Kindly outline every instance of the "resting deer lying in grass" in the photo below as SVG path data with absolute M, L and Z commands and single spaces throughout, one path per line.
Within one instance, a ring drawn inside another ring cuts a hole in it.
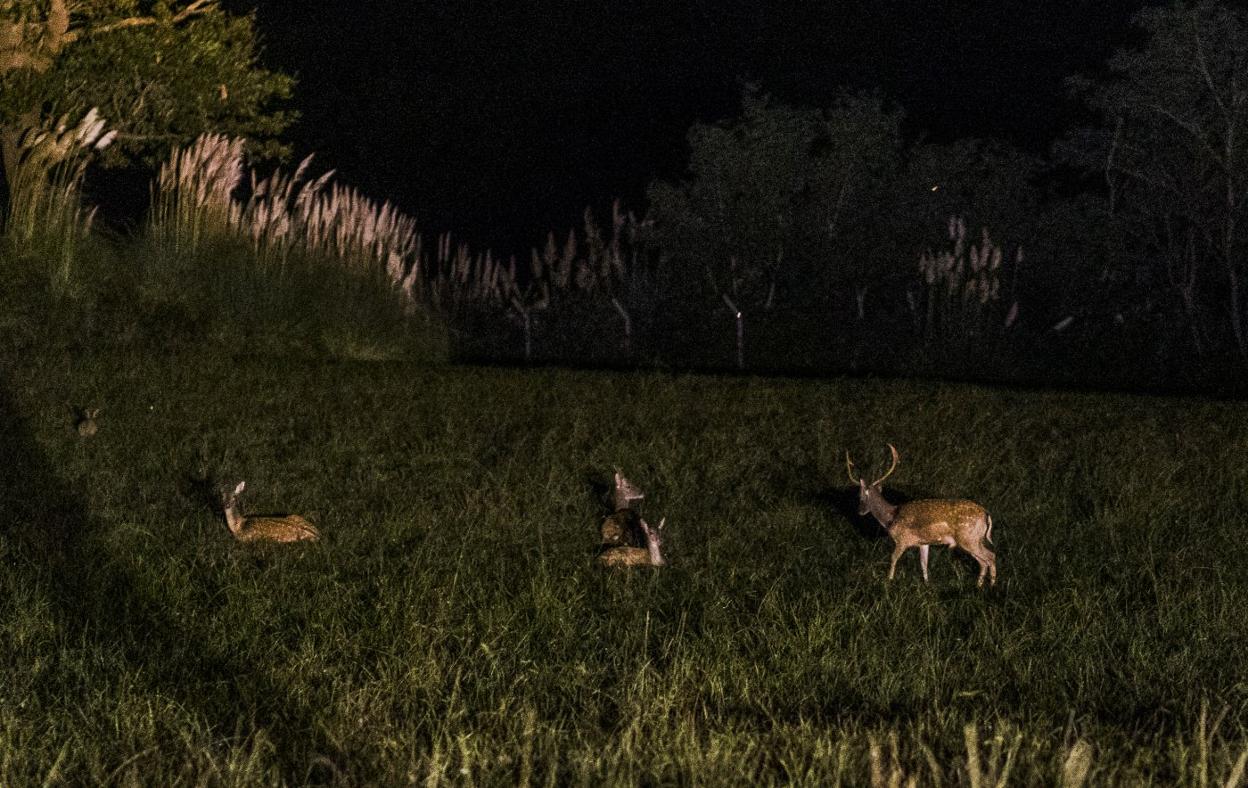
M 947 499 L 923 499 L 893 506 L 882 495 L 881 484 L 899 465 L 899 455 L 893 444 L 888 444 L 892 457 L 892 465 L 884 475 L 870 484 L 855 476 L 853 463 L 847 451 L 846 456 L 847 468 L 850 480 L 859 486 L 860 515 L 871 514 L 885 529 L 895 544 L 888 577 L 892 581 L 898 560 L 905 551 L 912 547 L 918 546 L 923 579 L 928 582 L 929 545 L 936 544 L 960 547 L 979 564 L 978 586 L 982 587 L 986 575 L 990 575 L 993 586 L 996 578 L 995 554 L 984 545 L 991 542 L 992 519 L 982 506 L 969 500 Z
M 661 533 L 665 525 L 665 518 L 661 520 L 657 528 L 652 527 L 643 519 L 639 519 L 640 527 L 645 537 L 647 547 L 620 546 L 608 547 L 597 555 L 597 561 L 600 566 L 607 568 L 642 566 L 661 567 L 666 563 L 661 554 Z
M 232 492 L 225 492 L 222 497 L 222 506 L 227 524 L 231 532 L 239 542 L 248 543 L 263 542 L 286 543 L 301 541 L 314 541 L 319 539 L 319 532 L 311 522 L 299 515 L 245 516 L 241 513 L 238 498 L 245 488 L 245 481 L 240 481 Z
M 74 428 L 79 436 L 86 438 L 94 437 L 98 431 L 98 417 L 100 413 L 100 408 L 74 408 Z
M 645 535 L 641 526 L 641 519 L 635 505 L 646 497 L 643 492 L 634 484 L 625 478 L 617 467 L 615 471 L 611 496 L 612 514 L 605 518 L 601 526 L 601 543 L 604 547 L 611 546 L 627 546 L 640 548 L 646 545 Z

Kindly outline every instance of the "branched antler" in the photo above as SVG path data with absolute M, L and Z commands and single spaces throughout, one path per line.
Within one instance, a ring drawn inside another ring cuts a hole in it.
M 891 455 L 891 464 L 889 469 L 883 476 L 867 485 L 869 487 L 874 487 L 880 484 L 892 474 L 898 466 L 899 462 L 899 455 L 897 450 L 890 442 L 888 445 Z M 846 454 L 846 460 L 847 470 L 850 481 L 856 484 L 862 480 L 855 475 L 854 465 L 847 449 Z

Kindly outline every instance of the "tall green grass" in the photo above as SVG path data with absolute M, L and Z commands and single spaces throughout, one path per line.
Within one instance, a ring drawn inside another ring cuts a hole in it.
M 420 273 L 411 253 L 416 243 L 415 224 L 389 204 L 372 202 L 351 188 L 327 185 L 330 174 L 307 180 L 308 159 L 291 174 L 279 170 L 263 181 L 253 176 L 245 189 L 244 140 L 205 134 L 189 147 L 175 151 L 161 169 L 153 190 L 153 208 L 144 238 L 135 243 L 146 299 L 167 308 L 172 322 L 182 329 L 200 327 L 199 338 L 250 349 L 297 349 L 310 344 L 335 356 L 371 359 L 416 353 L 428 358 L 445 355 L 445 341 L 440 328 L 412 302 L 405 279 Z
M 5 460 L 0 469 L 0 783 L 187 784 L 873 784 L 1236 784 L 1248 739 L 1248 577 L 1242 542 L 1248 424 L 1242 403 L 1008 390 L 867 380 L 808 381 L 332 363 L 198 352 L 155 359 L 116 353 L 8 365 L 0 391 Z M 969 495 L 991 510 L 1001 578 L 993 591 L 976 591 L 971 564 L 938 549 L 925 586 L 912 553 L 886 584 L 888 545 L 874 525 L 858 519 L 842 461 L 848 448 L 868 473 L 890 440 L 904 455 L 887 494 Z M 645 515 L 667 517 L 666 570 L 605 574 L 592 565 L 601 508 L 594 494 L 617 464 L 646 489 Z M 251 511 L 295 510 L 314 518 L 325 538 L 309 548 L 243 550 L 210 508 L 210 480 L 247 478 Z M 104 408 L 99 436 L 84 442 L 71 431 L 63 401 Z
M 80 247 L 90 233 L 95 211 L 81 204 L 81 189 L 85 169 L 92 151 L 109 146 L 116 132 L 105 132 L 105 121 L 94 107 L 73 125 L 63 116 L 52 128 L 30 127 L 20 139 L 12 161 L 6 162 L 5 182 L 7 200 L 1 228 L 7 259 L 44 267 L 42 272 L 53 293 L 59 297 L 80 295 L 84 285 L 77 265 Z

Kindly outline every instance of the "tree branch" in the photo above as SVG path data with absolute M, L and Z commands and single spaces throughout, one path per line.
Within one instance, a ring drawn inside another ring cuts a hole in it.
M 1230 118 L 1228 107 L 1219 92 L 1209 68 L 1204 52 L 1199 22 L 1194 11 L 1192 17 L 1192 31 L 1195 41 L 1196 62 L 1199 67 L 1199 72 L 1215 102 L 1225 117 Z
M 0 74 L 19 69 L 29 69 L 38 73 L 45 71 L 51 64 L 51 60 L 46 56 L 19 50 L 0 51 Z
M 1194 138 L 1216 163 L 1224 167 L 1227 165 L 1220 152 L 1205 138 L 1203 129 L 1197 124 L 1184 120 L 1175 113 L 1158 103 L 1147 105 L 1148 109 L 1169 120 Z
M 100 25 L 86 28 L 80 28 L 66 32 L 62 40 L 64 44 L 71 43 L 83 37 L 110 33 L 120 30 L 157 24 L 164 22 L 173 25 L 179 24 L 193 17 L 208 13 L 216 9 L 217 0 L 195 0 L 167 20 L 154 17 L 131 17 Z

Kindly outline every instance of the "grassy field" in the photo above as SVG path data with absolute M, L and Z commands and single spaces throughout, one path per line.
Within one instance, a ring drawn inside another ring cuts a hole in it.
M 1248 406 L 1242 403 L 1012 390 L 881 380 L 801 380 L 446 367 L 185 354 L 156 359 L 122 352 L 32 359 L 0 367 L 0 784 L 706 784 L 989 785 L 1078 783 L 1223 785 L 1241 778 L 1248 739 Z M 976 590 L 973 563 L 935 548 L 930 585 L 922 583 L 913 551 L 886 585 L 889 544 L 877 526 L 858 518 L 843 464 L 847 448 L 866 473 L 882 471 L 890 440 L 903 452 L 888 494 L 971 496 L 991 510 L 1001 579 L 995 589 Z M 646 517 L 667 517 L 667 569 L 608 574 L 592 566 L 602 508 L 596 495 L 617 464 L 647 491 Z M 252 549 L 236 546 L 211 504 L 211 483 L 246 478 L 250 511 L 302 511 L 325 535 L 317 545 Z M 102 407 L 99 435 L 83 440 L 72 429 L 67 403 Z

